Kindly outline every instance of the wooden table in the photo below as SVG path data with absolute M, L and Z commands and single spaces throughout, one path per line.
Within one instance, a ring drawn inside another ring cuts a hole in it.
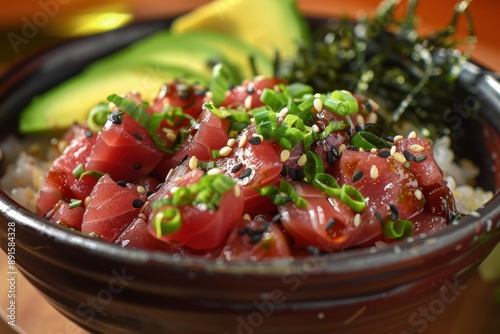
M 500 306 L 493 303 L 492 297 L 500 282 L 486 282 L 478 275 L 474 275 L 467 284 L 467 288 L 456 301 L 448 305 L 443 314 L 430 323 L 425 333 L 430 334 L 450 333 L 455 334 L 495 334 L 500 332 Z M 87 333 L 67 320 L 51 307 L 37 291 L 18 272 L 16 284 L 18 307 L 15 328 L 0 320 L 0 333 L 7 334 L 15 333 L 38 334 L 60 334 L 64 333 L 81 334 Z M 84 1 L 73 0 L 59 6 L 56 13 L 46 25 L 47 31 L 53 31 L 59 22 L 85 11 L 95 11 L 104 6 L 118 6 L 119 10 L 133 13 L 136 19 L 141 20 L 163 17 L 182 12 L 206 2 L 208 0 L 188 0 L 184 1 L 164 0 L 143 0 L 109 1 L 90 0 Z M 500 11 L 500 0 L 475 0 L 471 6 L 471 11 L 475 19 L 477 33 L 479 41 L 474 53 L 474 58 L 494 70 L 500 73 L 500 41 L 496 28 L 497 16 Z M 319 16 L 335 16 L 347 13 L 353 16 L 359 14 L 360 10 L 373 10 L 380 0 L 298 0 L 300 8 L 308 15 Z M 0 32 L 6 35 L 10 32 L 18 32 L 23 22 L 23 18 L 31 18 L 42 9 L 38 1 L 18 0 L 0 11 Z M 427 32 L 446 25 L 450 17 L 455 0 L 442 0 L 438 1 L 422 0 L 417 13 L 422 17 L 422 31 Z M 45 34 L 42 26 L 39 33 L 25 45 L 20 43 L 19 52 L 13 52 L 11 45 L 0 44 L 0 70 L 16 59 L 62 37 Z M 4 321 L 8 300 L 6 286 L 7 272 L 5 254 L 0 253 L 0 313 Z

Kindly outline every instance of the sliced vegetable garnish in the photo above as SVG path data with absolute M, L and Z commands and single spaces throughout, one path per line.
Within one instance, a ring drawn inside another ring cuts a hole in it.
M 170 197 L 163 198 L 157 201 L 153 205 L 153 209 L 157 210 L 163 207 L 167 207 L 155 214 L 153 221 L 153 225 L 158 236 L 175 233 L 181 226 L 182 218 L 178 207 L 183 206 L 194 206 L 198 204 L 205 204 L 209 210 L 217 210 L 220 200 L 225 193 L 237 186 L 235 180 L 223 174 L 210 175 L 206 174 L 200 178 L 198 182 L 185 186 L 179 187 L 172 193 Z
M 97 179 L 99 179 L 106 174 L 95 170 L 93 170 L 85 171 L 84 167 L 82 164 L 78 164 L 73 171 L 73 175 L 74 175 L 76 179 L 81 180 L 85 175 L 91 176 Z
M 354 211 L 361 212 L 365 208 L 366 204 L 365 198 L 358 189 L 352 186 L 345 184 L 341 187 L 338 184 L 334 177 L 329 174 L 323 173 L 319 173 L 314 176 L 311 182 L 316 188 L 320 190 L 328 196 L 337 197 L 345 204 Z
M 250 124 L 250 114 L 246 110 L 240 109 L 235 109 L 219 108 L 215 106 L 213 102 L 206 102 L 203 106 L 218 117 L 222 119 L 230 118 L 229 131 L 235 131 L 239 133 L 246 127 Z
M 107 100 L 113 103 L 121 110 L 126 113 L 130 116 L 141 125 L 149 130 L 149 126 L 151 119 L 151 115 L 144 110 L 143 108 L 132 101 L 124 97 L 122 97 L 116 94 L 113 94 L 109 96 L 108 95 Z
M 227 90 L 232 83 L 232 76 L 230 71 L 222 64 L 218 63 L 213 67 L 212 74 L 212 78 L 210 84 L 210 89 L 212 93 L 212 100 L 215 105 L 218 106 L 223 103 L 226 97 Z
M 412 235 L 413 230 L 414 226 L 412 222 L 408 220 L 397 220 L 395 221 L 389 220 L 382 223 L 382 228 L 384 235 L 390 238 L 399 239 L 409 237 Z
M 279 206 L 284 205 L 290 202 L 294 202 L 298 207 L 302 209 L 306 209 L 308 205 L 307 201 L 298 195 L 291 184 L 282 179 L 280 182 L 279 188 L 274 185 L 269 185 L 263 188 L 256 188 L 257 192 L 262 196 L 269 198 L 274 204 Z
M 89 127 L 89 129 L 95 132 L 96 132 L 100 131 L 106 122 L 107 122 L 109 113 L 110 113 L 109 105 L 104 103 L 100 103 L 93 108 L 92 108 L 87 119 L 87 123 Z
M 350 140 L 350 144 L 356 147 L 361 148 L 367 151 L 371 150 L 372 148 L 379 149 L 390 148 L 390 145 L 383 139 L 370 132 L 366 131 L 359 131 L 352 136 Z
M 71 209 L 76 208 L 81 206 L 82 202 L 82 200 L 76 199 L 71 199 L 70 201 L 69 208 Z

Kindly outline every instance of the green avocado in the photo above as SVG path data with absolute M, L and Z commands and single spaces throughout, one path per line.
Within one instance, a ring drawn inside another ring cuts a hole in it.
M 273 75 L 273 63 L 276 50 L 283 57 L 294 55 L 299 44 L 308 42 L 308 31 L 305 21 L 300 15 L 294 0 L 217 0 L 176 19 L 169 31 L 159 32 L 138 42 L 131 46 L 96 62 L 79 74 L 41 95 L 34 98 L 20 115 L 19 132 L 24 133 L 50 131 L 59 131 L 85 119 L 92 108 L 98 103 L 106 100 L 107 96 L 114 93 L 119 94 L 135 90 L 141 93 L 145 101 L 151 100 L 158 92 L 163 82 L 180 78 L 192 82 L 196 81 L 208 87 L 211 78 L 212 66 L 217 62 L 223 62 L 231 74 L 233 83 L 238 84 L 244 79 L 251 79 L 255 74 L 249 59 L 252 57 L 257 73 L 269 76 Z
M 80 122 L 85 119 L 92 108 L 100 102 L 107 102 L 106 97 L 114 93 L 120 94 L 134 90 L 138 91 L 145 100 L 150 101 L 158 94 L 161 86 L 164 82 L 176 79 L 184 79 L 191 82 L 198 82 L 207 86 L 211 76 L 201 74 L 188 69 L 175 66 L 160 66 L 156 64 L 143 64 L 136 66 L 110 66 L 104 67 L 97 71 L 93 69 L 72 78 L 42 95 L 34 98 L 30 104 L 20 115 L 19 128 L 19 133 L 31 133 L 51 131 L 57 132 L 68 128 L 76 122 Z
M 300 13 L 295 0 L 215 0 L 190 12 L 174 20 L 171 28 L 172 34 L 181 34 L 194 31 L 209 31 L 223 34 L 245 42 L 254 47 L 260 49 L 273 59 L 278 51 L 282 58 L 294 57 L 300 44 L 308 45 L 310 40 L 308 24 Z

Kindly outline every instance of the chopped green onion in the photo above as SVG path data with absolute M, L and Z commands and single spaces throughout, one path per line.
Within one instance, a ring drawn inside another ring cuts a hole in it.
M 307 159 L 306 163 L 303 167 L 303 170 L 306 177 L 308 181 L 314 180 L 314 177 L 318 174 L 324 173 L 324 168 L 323 163 L 319 155 L 311 151 L 307 151 L 306 154 Z
M 329 196 L 336 197 L 340 197 L 341 193 L 341 189 L 334 177 L 332 175 L 322 172 L 324 173 L 319 173 L 314 176 L 311 182 L 316 188 L 324 193 Z
M 212 93 L 212 100 L 215 105 L 218 106 L 224 102 L 229 85 L 232 83 L 232 77 L 231 73 L 227 67 L 220 63 L 218 63 L 213 67 L 212 74 L 212 78 L 210 84 L 210 89 Z
M 356 147 L 361 148 L 367 151 L 371 150 L 373 148 L 378 149 L 389 148 L 390 146 L 386 141 L 372 133 L 367 131 L 359 131 L 352 136 L 350 140 L 350 144 Z
M 283 93 L 279 92 L 277 92 L 273 89 L 265 88 L 262 93 L 260 100 L 262 102 L 266 105 L 268 106 L 275 111 L 279 111 L 288 105 L 290 98 Z
M 240 109 L 236 109 L 218 108 L 211 102 L 207 102 L 202 106 L 211 112 L 221 119 L 229 118 L 230 122 L 229 131 L 235 130 L 239 133 L 250 124 L 250 114 L 246 110 Z
M 336 90 L 331 93 L 331 98 L 340 100 L 341 101 L 346 102 L 348 106 L 349 114 L 356 114 L 359 110 L 359 104 L 357 100 L 352 94 L 351 92 L 343 90 Z
M 69 209 L 73 209 L 74 208 L 80 207 L 82 203 L 82 200 L 75 199 L 71 199 L 69 205 Z
M 341 189 L 340 199 L 345 203 L 348 207 L 357 212 L 361 212 L 365 208 L 366 204 L 365 198 L 358 189 L 350 185 L 344 184 Z
M 296 82 L 286 86 L 287 95 L 288 95 L 293 98 L 300 98 L 307 94 L 313 94 L 313 88 L 309 85 L 304 84 L 299 82 Z
M 94 107 L 91 110 L 87 119 L 87 123 L 90 130 L 94 132 L 99 132 L 107 121 L 110 112 L 108 104 L 103 103 L 99 103 Z
M 176 232 L 180 229 L 182 221 L 181 213 L 179 209 L 174 207 L 169 207 L 155 214 L 153 221 L 153 225 L 156 232 L 157 238 L 159 238 L 164 235 L 168 235 L 172 234 Z
M 147 129 L 149 128 L 149 124 L 151 120 L 151 115 L 142 108 L 132 101 L 128 99 L 115 94 L 113 94 L 109 96 L 108 95 L 107 100 L 113 103 L 121 110 L 130 116 L 142 126 Z
M 414 226 L 412 222 L 408 220 L 399 220 L 395 221 L 389 220 L 382 223 L 382 228 L 384 235 L 390 238 L 395 238 L 397 239 L 409 237 L 412 235 Z
M 214 149 L 211 152 L 211 154 L 213 158 L 217 158 L 221 157 L 220 152 L 220 150 Z
M 74 168 L 72 172 L 72 173 L 77 179 L 81 177 L 81 175 L 85 172 L 83 164 L 80 164 Z
M 292 185 L 282 179 L 278 188 L 274 185 L 269 185 L 263 188 L 258 188 L 256 189 L 259 194 L 268 198 L 276 205 L 281 206 L 293 201 L 298 207 L 302 209 L 306 209 L 308 205 L 307 201 L 298 195 L 295 191 Z

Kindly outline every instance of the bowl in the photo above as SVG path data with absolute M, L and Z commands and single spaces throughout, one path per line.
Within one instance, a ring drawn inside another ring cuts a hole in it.
M 469 277 L 500 240 L 500 195 L 496 196 L 483 207 L 431 236 L 407 240 L 384 248 L 368 248 L 300 259 L 228 263 L 200 258 L 188 258 L 156 252 L 122 248 L 93 239 L 43 220 L 19 205 L 2 192 L 0 196 L 0 243 L 4 252 L 12 256 L 19 270 L 46 298 L 58 311 L 77 324 L 93 333 L 274 333 L 404 333 L 421 332 L 430 320 L 461 294 Z M 15 128 L 19 112 L 33 96 L 46 90 L 78 72 L 87 64 L 167 25 L 165 21 L 139 23 L 122 29 L 61 44 L 15 65 L 0 80 L 0 115 L 3 130 Z M 474 120 L 466 113 L 457 114 L 459 125 L 468 135 L 461 145 L 482 170 L 479 184 L 493 192 L 500 188 L 500 159 L 497 154 L 500 141 L 500 86 L 491 73 L 469 61 L 463 66 L 456 91 L 456 105 L 466 111 L 470 103 L 480 107 L 480 119 Z

